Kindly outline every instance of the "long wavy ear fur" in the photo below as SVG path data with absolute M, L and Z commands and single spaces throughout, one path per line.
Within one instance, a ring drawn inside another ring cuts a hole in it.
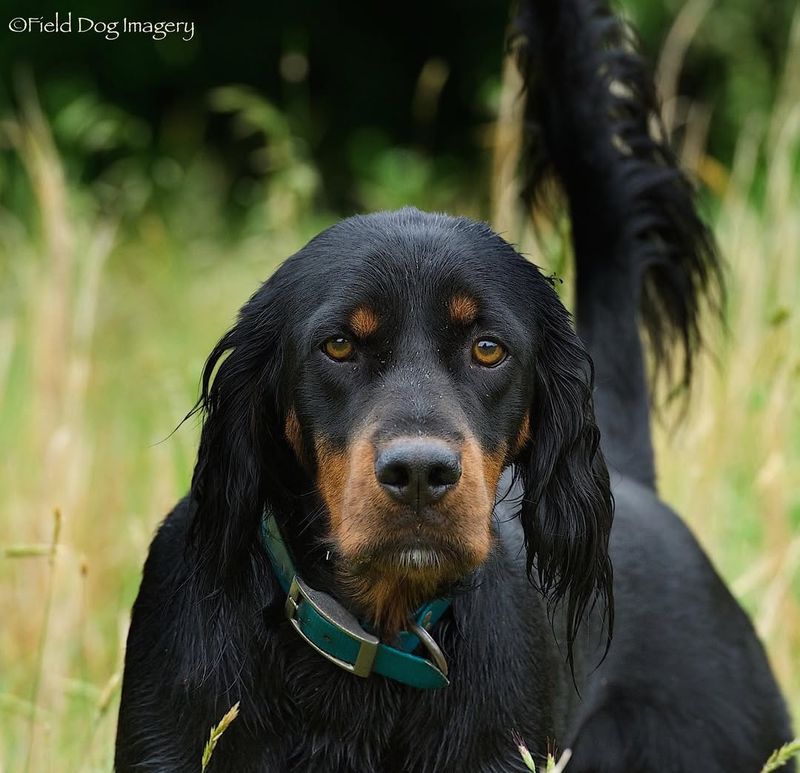
M 285 362 L 284 328 L 285 304 L 277 302 L 273 279 L 262 286 L 242 309 L 236 324 L 219 342 L 209 356 L 203 372 L 201 396 L 195 409 L 203 413 L 204 423 L 190 491 L 196 507 L 190 534 L 201 565 L 224 585 L 235 582 L 237 575 L 249 565 L 252 551 L 258 543 L 257 536 L 264 503 L 279 506 L 286 448 L 281 429 L 286 397 L 279 386 L 289 379 L 279 377 Z
M 520 470 L 525 488 L 521 517 L 527 551 L 528 575 L 534 574 L 539 586 L 552 602 L 566 600 L 568 658 L 572 663 L 572 646 L 578 626 L 588 606 L 598 600 L 607 612 L 607 626 L 609 638 L 613 627 L 613 602 L 612 569 L 608 553 L 608 543 L 613 515 L 613 504 L 607 468 L 599 447 L 599 431 L 595 421 L 592 400 L 593 369 L 587 353 L 572 327 L 569 315 L 552 289 L 548 288 L 546 299 L 538 303 L 542 327 L 534 367 L 534 393 L 530 414 L 532 437 L 520 456 Z

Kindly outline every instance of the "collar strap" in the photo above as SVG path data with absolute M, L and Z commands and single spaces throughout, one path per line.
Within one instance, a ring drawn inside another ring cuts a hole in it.
M 285 613 L 292 626 L 311 647 L 324 657 L 346 671 L 361 677 L 376 673 L 402 683 L 424 689 L 437 688 L 449 685 L 446 660 L 428 632 L 450 606 L 450 599 L 442 598 L 427 602 L 414 612 L 408 630 L 400 632 L 393 646 L 382 642 L 362 625 L 352 613 L 330 595 L 310 587 L 298 576 L 274 515 L 265 508 L 261 528 L 262 542 L 279 583 L 286 594 Z M 431 659 L 411 654 L 421 644 L 427 649 Z

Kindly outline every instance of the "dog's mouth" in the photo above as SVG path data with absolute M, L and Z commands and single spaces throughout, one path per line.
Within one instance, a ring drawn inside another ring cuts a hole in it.
M 426 535 L 398 536 L 397 540 L 374 546 L 351 556 L 348 562 L 354 574 L 379 574 L 411 577 L 416 573 L 423 573 L 427 576 L 437 573 L 444 579 L 450 580 L 470 572 L 480 560 L 469 554 L 460 546 L 445 539 L 432 539 Z

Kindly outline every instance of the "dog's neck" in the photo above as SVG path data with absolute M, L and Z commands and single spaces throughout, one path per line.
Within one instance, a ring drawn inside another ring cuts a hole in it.
M 300 498 L 275 510 L 275 516 L 293 560 L 295 571 L 308 583 L 338 597 L 341 590 L 339 578 L 341 574 L 339 559 L 327 533 L 327 519 L 322 512 L 322 506 L 315 497 L 311 502 L 303 503 Z

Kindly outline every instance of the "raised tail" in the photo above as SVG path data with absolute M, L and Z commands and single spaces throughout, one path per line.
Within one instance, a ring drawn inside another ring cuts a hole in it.
M 611 466 L 654 488 L 655 472 L 649 418 L 651 401 L 638 325 L 643 323 L 655 367 L 671 375 L 672 348 L 682 349 L 681 384 L 689 385 L 694 355 L 701 339 L 698 323 L 703 298 L 713 289 L 722 289 L 721 268 L 712 236 L 696 212 L 693 189 L 660 131 L 654 83 L 649 69 L 636 50 L 630 28 L 612 13 L 606 0 L 522 0 L 515 23 L 520 68 L 526 87 L 525 126 L 526 197 L 533 203 L 547 178 L 553 173 L 567 195 L 577 272 L 576 311 L 578 331 L 590 351 L 596 370 L 595 406 L 606 456 Z

